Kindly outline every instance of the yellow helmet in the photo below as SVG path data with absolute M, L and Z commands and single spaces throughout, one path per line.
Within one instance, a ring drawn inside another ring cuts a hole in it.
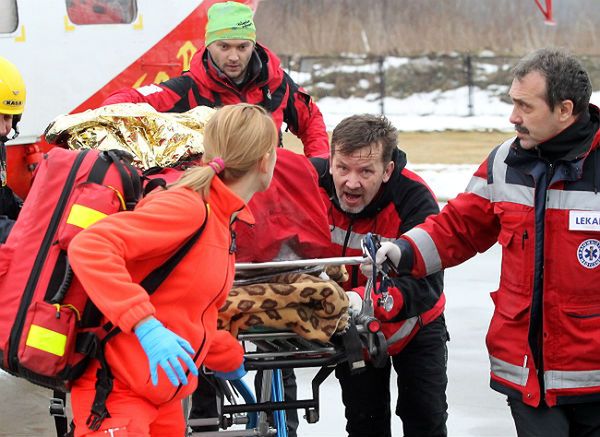
M 0 114 L 5 114 L 18 115 L 23 113 L 26 97 L 26 90 L 24 82 L 19 71 L 16 66 L 3 57 L 0 57 Z

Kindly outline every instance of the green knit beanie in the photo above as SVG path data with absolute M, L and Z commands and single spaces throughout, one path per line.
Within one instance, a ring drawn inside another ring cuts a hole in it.
M 205 45 L 207 46 L 217 40 L 238 39 L 256 42 L 256 29 L 253 20 L 253 12 L 251 8 L 243 4 L 231 1 L 213 4 L 208 10 L 208 19 L 205 36 Z

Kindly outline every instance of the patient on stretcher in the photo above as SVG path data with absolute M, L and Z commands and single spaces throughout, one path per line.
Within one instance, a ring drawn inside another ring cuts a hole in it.
M 267 277 L 262 276 L 256 281 L 244 280 L 242 285 L 235 285 L 230 292 L 225 304 L 219 311 L 218 328 L 228 330 L 235 336 L 241 331 L 260 326 L 281 330 L 289 330 L 307 339 L 327 342 L 334 333 L 345 330 L 348 323 L 348 299 L 346 293 L 337 283 L 347 281 L 347 274 L 344 266 L 329 266 L 325 272 L 329 279 L 324 279 L 316 274 L 299 271 L 277 273 Z

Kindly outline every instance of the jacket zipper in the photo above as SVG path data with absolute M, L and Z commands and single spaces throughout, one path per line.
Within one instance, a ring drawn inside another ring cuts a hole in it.
M 33 265 L 32 270 L 27 283 L 25 287 L 15 322 L 12 329 L 9 342 L 8 355 L 8 366 L 11 371 L 17 372 L 18 368 L 18 354 L 19 342 L 23 329 L 26 314 L 30 304 L 51 244 L 70 195 L 78 171 L 89 150 L 83 150 L 76 158 L 68 175 L 55 209 L 50 220 L 48 227 Z
M 524 251 L 526 242 L 529 239 L 527 230 L 525 230 L 522 235 L 522 248 Z
M 196 353 L 193 358 L 194 362 L 197 360 L 206 343 L 206 330 L 204 330 L 204 334 L 200 345 Z M 232 223 L 230 223 L 229 227 L 232 234 L 232 240 L 229 251 L 231 255 L 231 247 L 235 247 L 235 233 L 232 229 Z M 208 309 L 218 298 L 219 294 L 217 294 L 211 301 L 209 305 L 205 309 L 203 313 L 201 318 L 204 323 L 204 317 Z M 180 383 L 173 394 L 169 401 L 174 399 L 183 387 L 184 386 Z M 229 269 L 227 275 L 225 278 L 223 285 L 221 288 L 222 290 L 227 282 L 229 274 Z M 185 373 L 189 377 L 189 368 Z
M 353 220 L 351 220 L 349 224 L 348 228 L 346 232 L 342 249 L 342 253 L 341 255 L 342 257 L 346 256 L 346 252 L 349 241 L 350 236 L 352 232 L 353 224 Z
M 355 220 L 351 219 L 345 236 L 341 255 L 342 257 L 346 256 L 346 253 L 350 237 L 352 232 L 354 221 Z M 358 266 L 351 266 L 350 283 L 350 287 L 358 287 Z

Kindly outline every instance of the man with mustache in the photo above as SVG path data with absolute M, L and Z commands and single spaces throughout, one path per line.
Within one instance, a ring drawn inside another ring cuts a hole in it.
M 495 148 L 475 173 L 465 192 L 450 201 L 441 213 L 409 231 L 394 243 L 383 243 L 376 256 L 376 263 L 389 259 L 403 273 L 420 277 L 461 263 L 498 242 L 502 247 L 502 265 L 499 289 L 490 294 L 496 308 L 486 337 L 491 366 L 491 388 L 506 395 L 519 436 L 579 437 L 600 435 L 600 196 L 600 116 L 598 107 L 589 104 L 592 88 L 588 74 L 578 59 L 562 50 L 540 49 L 521 59 L 513 69 L 514 78 L 509 93 L 514 105 L 509 119 L 518 134 Z
M 160 112 L 183 112 L 197 106 L 219 107 L 244 102 L 260 105 L 270 112 L 278 128 L 285 122 L 288 129 L 303 142 L 305 156 L 327 156 L 329 149 L 329 140 L 321 112 L 308 93 L 295 83 L 282 69 L 278 57 L 261 44 L 256 43 L 256 31 L 251 7 L 237 2 L 230 1 L 213 4 L 209 9 L 205 37 L 205 47 L 199 49 L 192 59 L 189 71 L 159 84 L 153 84 L 134 89 L 127 88 L 116 91 L 104 101 L 103 105 L 129 102 L 136 103 L 147 102 Z
M 357 372 L 345 363 L 337 366 L 336 375 L 340 382 L 349 437 L 391 437 L 390 386 L 390 375 L 392 364 L 397 373 L 398 397 L 395 412 L 401 419 L 405 436 L 437 437 L 446 436 L 447 405 L 445 392 L 447 384 L 446 364 L 448 335 L 443 314 L 445 302 L 442 273 L 437 273 L 425 278 L 419 279 L 408 277 L 395 279 L 388 290 L 394 301 L 386 308 L 374 294 L 375 316 L 381 321 L 382 331 L 388 341 L 388 353 L 392 356 L 381 369 L 368 362 L 365 368 Z M 331 251 L 327 256 L 353 256 L 362 254 L 361 240 L 369 232 L 380 235 L 383 241 L 392 241 L 439 210 L 434 195 L 419 176 L 405 168 L 407 155 L 398 148 L 398 132 L 385 117 L 365 114 L 348 117 L 341 121 L 333 131 L 330 160 L 319 158 L 311 159 L 318 172 L 322 198 L 326 203 L 331 233 Z M 352 307 L 358 312 L 362 306 L 362 299 L 367 278 L 356 266 L 346 266 L 351 278 L 343 286 L 348 292 Z

